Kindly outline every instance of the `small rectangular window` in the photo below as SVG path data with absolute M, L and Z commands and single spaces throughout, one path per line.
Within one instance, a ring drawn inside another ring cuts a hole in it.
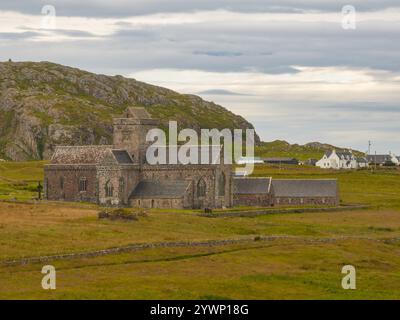
M 80 178 L 79 183 L 79 192 L 83 192 L 87 191 L 87 182 L 86 178 Z

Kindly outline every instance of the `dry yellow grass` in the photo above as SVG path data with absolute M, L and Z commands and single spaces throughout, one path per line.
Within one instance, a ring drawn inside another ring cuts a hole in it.
M 172 212 L 157 210 L 132 222 L 98 220 L 96 207 L 83 204 L 50 203 L 30 204 L 0 202 L 0 260 L 25 257 L 87 251 L 147 242 L 220 239 L 262 235 L 288 235 L 296 238 L 268 242 L 256 241 L 238 245 L 206 248 L 161 248 L 108 256 L 51 262 L 57 269 L 57 291 L 49 292 L 41 289 L 41 264 L 31 264 L 24 266 L 0 266 L 0 298 L 81 299 L 85 298 L 102 299 L 210 299 L 221 298 L 244 299 L 294 298 L 301 299 L 371 299 L 400 299 L 400 242 L 395 240 L 400 238 L 400 183 L 398 171 L 360 172 L 327 172 L 312 168 L 279 169 L 264 167 L 256 169 L 256 174 L 270 175 L 281 178 L 339 178 L 343 198 L 347 202 L 373 204 L 377 206 L 367 210 L 339 212 L 292 214 L 277 214 L 247 218 L 205 218 L 186 211 Z M 36 168 L 35 177 L 40 176 L 40 165 L 27 163 L 4 168 L 0 167 L 0 186 L 6 194 L 10 188 L 24 199 L 33 196 L 28 191 L 13 189 L 15 183 L 29 178 L 29 167 Z M 347 263 L 357 268 L 357 291 L 346 291 L 341 288 L 341 267 Z M 336 238 L 333 242 L 309 243 L 309 239 L 319 240 Z

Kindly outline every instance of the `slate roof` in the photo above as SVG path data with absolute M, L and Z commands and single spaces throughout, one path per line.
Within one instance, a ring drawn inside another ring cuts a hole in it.
M 335 151 L 338 157 L 342 159 L 343 158 L 347 160 L 351 159 L 353 156 L 353 154 L 349 151 Z M 330 151 L 325 154 L 327 155 L 325 156 L 330 157 L 333 152 L 334 151 Z
M 277 180 L 273 179 L 272 182 L 272 186 L 275 198 L 276 197 L 336 197 L 338 188 L 337 181 L 333 179 L 315 180 L 297 180 L 291 179 L 281 180 Z
M 377 163 L 384 164 L 386 162 L 390 162 L 392 158 L 390 155 L 367 155 L 367 158 L 368 162 L 373 163 Z
M 190 181 L 180 180 L 158 181 L 142 180 L 133 191 L 130 196 L 131 199 L 144 198 L 168 198 L 166 199 L 175 198 L 182 198 L 186 192 L 191 182 Z
M 110 163 L 115 164 L 133 164 L 132 160 L 126 150 L 121 150 L 113 149 L 113 147 L 108 145 L 99 145 L 95 146 L 60 146 L 56 147 L 55 151 L 51 159 L 51 164 L 58 164 L 62 165 L 75 164 L 77 165 L 82 164 L 89 164 L 93 165 Z
M 271 178 L 250 178 L 234 177 L 233 181 L 234 187 L 234 194 L 268 194 L 270 191 L 271 182 Z
M 112 150 L 112 152 L 114 156 L 119 164 L 131 164 L 133 163 L 132 158 L 131 158 L 126 150 Z
M 307 159 L 309 160 L 305 161 L 306 164 L 315 166 L 318 161 L 317 159 Z
M 267 157 L 269 158 L 264 158 L 261 160 L 268 161 L 297 161 L 297 159 L 296 158 L 284 157 Z
M 110 155 L 111 146 L 102 145 L 100 146 L 60 146 L 56 147 L 55 151 L 51 159 L 51 164 L 96 164 L 102 162 L 106 157 Z

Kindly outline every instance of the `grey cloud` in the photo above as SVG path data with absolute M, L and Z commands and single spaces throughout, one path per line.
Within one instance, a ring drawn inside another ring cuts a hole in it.
M 364 101 L 366 102 L 361 102 L 350 104 L 352 103 L 347 103 L 343 105 L 329 105 L 324 107 L 324 109 L 344 111 L 355 113 L 367 113 L 370 115 L 373 113 L 379 113 L 377 114 L 386 113 L 400 113 L 400 104 L 388 104 L 380 102 L 376 102 Z M 396 130 L 399 130 L 398 126 Z
M 207 90 L 199 92 L 196 94 L 203 95 L 219 95 L 236 96 L 249 96 L 249 94 L 244 94 L 231 91 L 222 89 L 209 89 L 211 90 Z
M 29 31 L 25 31 L 27 32 L 0 32 L 0 39 L 5 40 L 25 40 L 27 39 L 34 38 L 40 35 L 40 33 Z
M 89 32 L 78 30 L 71 30 L 61 29 L 58 29 L 51 31 L 56 34 L 64 35 L 78 38 L 83 37 L 87 38 L 88 37 L 98 37 L 94 34 Z
M 244 54 L 240 52 L 218 51 L 194 51 L 193 54 L 198 55 L 204 55 L 216 57 L 234 57 L 241 56 Z
M 189 1 L 185 0 L 137 0 L 133 1 L 121 0 L 116 0 L 112 1 L 106 0 L 91 0 L 85 1 L 71 0 L 67 1 L 55 0 L 50 2 L 47 0 L 28 0 L 24 1 L 2 0 L 0 6 L 0 10 L 9 10 L 32 14 L 40 14 L 42 6 L 49 4 L 56 6 L 58 15 L 67 16 L 77 16 L 122 17 L 167 12 L 192 12 L 202 10 L 214 10 L 221 9 L 242 12 L 283 12 L 287 13 L 300 12 L 304 10 L 340 11 L 342 6 L 349 4 L 347 0 L 328 1 L 324 0 L 305 1 L 287 0 L 274 1 L 268 0 L 193 0 Z M 399 6 L 398 0 L 352 0 L 350 4 L 354 6 L 360 11 L 368 11 Z
M 393 76 L 400 73 L 400 22 L 381 22 L 359 23 L 356 30 L 343 30 L 339 23 L 310 23 L 280 22 L 257 23 L 252 21 L 244 22 L 222 22 L 215 24 L 156 25 L 140 29 L 122 21 L 115 23 L 120 29 L 112 35 L 90 40 L 91 34 L 83 31 L 57 30 L 61 34 L 68 35 L 77 39 L 60 43 L 29 41 L 41 34 L 32 29 L 19 33 L 0 33 L 0 60 L 11 58 L 15 60 L 51 61 L 105 74 L 129 74 L 136 71 L 159 68 L 190 69 L 218 72 L 258 71 L 273 74 L 299 72 L 291 66 L 338 66 L 387 70 L 391 71 L 390 75 L 381 74 L 373 75 L 375 80 L 383 84 Z M 321 104 L 304 101 L 289 102 L 275 101 L 266 98 L 257 102 L 257 115 L 249 115 L 244 108 L 235 110 L 255 124 L 258 131 L 267 140 L 281 138 L 294 142 L 304 143 L 317 139 L 340 145 L 348 145 L 362 150 L 365 140 L 371 139 L 378 141 L 383 150 L 400 150 L 400 143 L 388 138 L 377 138 L 377 131 L 392 137 L 398 137 L 400 120 L 398 102 L 385 103 L 378 101 L 368 101 L 350 104 L 329 101 Z M 270 10 L 275 5 L 275 10 L 287 10 L 281 7 L 292 5 L 288 12 L 300 9 L 339 10 L 341 2 L 327 1 L 308 1 L 301 5 L 298 1 L 279 1 L 280 8 L 271 1 L 233 1 L 213 1 L 134 1 L 134 5 L 127 2 L 95 2 L 72 1 L 64 2 L 54 1 L 59 15 L 116 16 L 162 12 L 186 11 L 222 8 L 244 12 Z M 224 92 L 217 88 L 209 88 L 203 94 L 231 109 L 239 99 L 241 107 L 260 97 L 241 95 L 235 92 Z M 13 9 L 19 11 L 40 13 L 40 6 L 48 1 L 26 1 L 23 6 L 20 2 L 3 0 L 0 5 L 0 9 Z M 398 4 L 398 1 L 363 1 L 362 7 L 366 10 L 379 9 Z M 280 117 L 271 118 L 268 113 L 275 108 L 287 108 L 287 112 Z M 341 131 L 355 132 L 344 137 L 334 136 Z M 353 5 L 359 5 L 361 1 L 352 1 Z M 360 136 L 359 132 L 366 132 L 365 136 Z
M 72 61 L 88 67 L 95 72 L 104 68 L 116 73 L 128 73 L 141 70 L 159 68 L 194 69 L 222 72 L 256 71 L 273 74 L 299 72 L 291 66 L 297 65 L 312 66 L 345 66 L 378 69 L 400 72 L 400 61 L 397 56 L 400 51 L 400 24 L 388 23 L 381 23 L 362 25 L 356 31 L 346 32 L 338 24 L 332 23 L 321 24 L 291 23 L 271 23 L 265 24 L 200 24 L 156 26 L 139 29 L 123 27 L 112 35 L 83 42 L 70 40 L 62 44 L 46 43 L 46 48 L 52 47 L 52 50 L 44 50 L 41 43 L 31 43 L 19 44 L 26 47 L 20 55 L 27 60 L 35 59 L 57 61 Z M 89 32 L 60 30 L 58 31 L 76 38 L 91 37 Z M 34 37 L 35 33 L 6 34 L 2 38 L 10 39 Z M 7 43 L 11 52 L 13 44 Z M 73 59 L 77 54 L 80 59 Z

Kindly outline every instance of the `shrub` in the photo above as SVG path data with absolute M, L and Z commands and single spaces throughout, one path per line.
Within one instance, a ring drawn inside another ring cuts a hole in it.
M 119 208 L 117 209 L 107 209 L 99 212 L 98 214 L 98 218 L 101 219 L 106 219 L 115 220 L 119 219 L 124 220 L 137 221 L 139 217 L 146 217 L 147 215 L 146 211 L 142 209 L 135 209 Z

